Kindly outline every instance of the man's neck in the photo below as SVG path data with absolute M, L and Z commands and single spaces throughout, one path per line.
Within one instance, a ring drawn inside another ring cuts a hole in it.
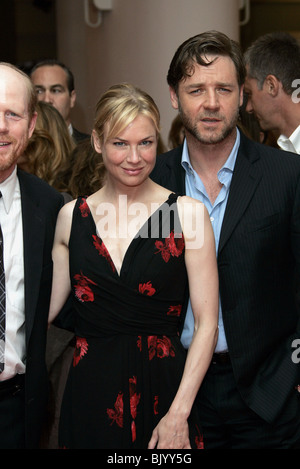
M 281 105 L 278 112 L 279 120 L 278 133 L 285 136 L 285 137 L 289 138 L 295 130 L 300 124 L 300 103 L 296 103 L 292 101 L 292 96 L 288 95 L 285 95 Z
M 0 183 L 4 182 L 13 172 L 16 166 L 16 164 L 14 164 L 14 165 L 6 170 L 0 171 Z
M 190 161 L 195 171 L 199 174 L 216 173 L 223 167 L 231 152 L 236 140 L 236 127 L 232 133 L 219 143 L 213 144 L 204 144 L 188 133 L 186 133 L 186 137 Z

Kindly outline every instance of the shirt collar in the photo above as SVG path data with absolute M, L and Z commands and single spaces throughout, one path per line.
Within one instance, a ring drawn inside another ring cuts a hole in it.
M 284 135 L 280 135 L 277 141 L 279 147 L 286 151 L 289 151 L 300 154 L 300 125 L 299 125 L 290 136 L 289 138 Z
M 237 133 L 235 142 L 233 147 L 226 161 L 223 166 L 219 171 L 219 172 L 225 169 L 230 170 L 228 171 L 233 172 L 235 164 L 237 154 L 240 143 L 240 133 L 237 127 Z M 181 163 L 185 170 L 189 169 L 193 171 L 193 168 L 191 164 L 186 139 L 184 141 L 183 147 L 182 158 Z
M 10 176 L 1 183 L 0 184 L 0 190 L 1 192 L 5 210 L 7 214 L 9 213 L 13 200 L 17 185 L 18 180 L 17 177 L 17 167 L 15 167 L 15 168 Z

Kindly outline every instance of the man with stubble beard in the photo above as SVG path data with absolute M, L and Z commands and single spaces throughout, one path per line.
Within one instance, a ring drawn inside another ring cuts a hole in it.
M 172 106 L 178 111 L 184 125 L 185 139 L 182 146 L 159 156 L 151 177 L 156 182 L 175 192 L 188 195 L 202 201 L 208 210 L 215 235 L 220 287 L 219 316 L 219 337 L 211 364 L 198 394 L 198 405 L 204 432 L 204 449 L 279 449 L 299 447 L 300 431 L 300 365 L 295 352 L 300 336 L 299 312 L 295 298 L 295 280 L 300 271 L 300 161 L 297 155 L 281 151 L 249 140 L 237 127 L 240 106 L 242 105 L 245 70 L 243 56 L 237 43 L 218 31 L 208 31 L 186 40 L 177 50 L 171 62 L 167 76 Z M 183 344 L 187 349 L 191 342 L 194 330 L 190 303 L 187 297 L 187 310 L 181 338 Z

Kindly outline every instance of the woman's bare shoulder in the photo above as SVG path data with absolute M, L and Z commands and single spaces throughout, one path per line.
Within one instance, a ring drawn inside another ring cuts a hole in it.
M 189 196 L 183 195 L 185 196 L 179 196 L 178 199 L 178 203 L 181 205 L 187 204 L 191 204 L 193 206 L 197 206 L 204 207 L 204 206 L 203 202 L 200 201 Z

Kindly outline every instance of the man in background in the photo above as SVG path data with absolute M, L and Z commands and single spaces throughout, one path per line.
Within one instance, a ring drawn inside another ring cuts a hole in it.
M 29 73 L 36 90 L 38 100 L 47 102 L 53 105 L 60 113 L 63 117 L 76 144 L 77 143 L 89 137 L 89 135 L 78 130 L 72 126 L 71 119 L 71 111 L 74 107 L 76 102 L 76 93 L 74 83 L 74 76 L 70 69 L 60 62 L 55 60 L 45 60 L 36 64 Z
M 281 149 L 295 153 L 300 154 L 300 44 L 294 37 L 287 33 L 281 32 L 275 32 L 261 36 L 246 50 L 245 57 L 247 75 L 245 83 L 245 90 L 248 99 L 245 111 L 255 114 L 263 131 L 271 131 L 278 136 L 277 144 Z

